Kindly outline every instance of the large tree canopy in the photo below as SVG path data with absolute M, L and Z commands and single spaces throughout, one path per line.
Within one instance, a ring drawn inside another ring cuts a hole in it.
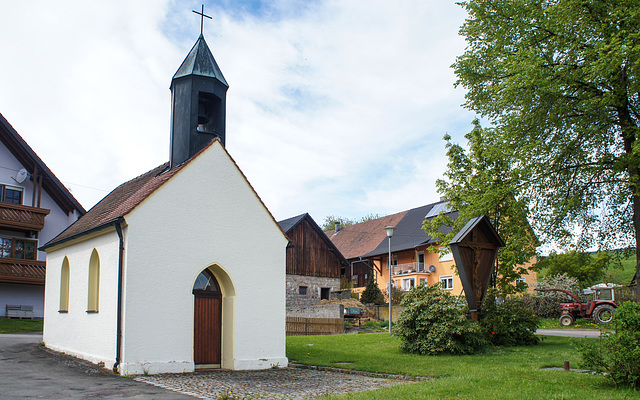
M 511 161 L 523 188 L 521 199 L 525 199 L 531 212 L 529 220 L 537 228 L 541 238 L 587 246 L 614 247 L 622 244 L 634 246 L 639 254 L 640 200 L 638 193 L 640 166 L 639 122 L 640 118 L 640 0 L 471 0 L 460 3 L 470 15 L 460 30 L 469 43 L 465 53 L 458 57 L 454 66 L 458 79 L 457 84 L 468 89 L 466 106 L 494 124 L 492 141 L 499 144 L 505 158 Z
M 526 204 L 519 195 L 522 191 L 517 173 L 510 160 L 504 157 L 499 146 L 491 141 L 496 137 L 491 129 L 483 129 L 476 119 L 473 130 L 465 136 L 469 146 L 468 152 L 460 145 L 452 143 L 450 136 L 445 136 L 448 161 L 445 179 L 439 179 L 436 183 L 439 191 L 449 202 L 449 208 L 459 211 L 458 218 L 453 220 L 446 214 L 442 214 L 432 219 L 425 220 L 423 229 L 440 243 L 446 244 L 471 218 L 481 215 L 486 215 L 505 242 L 505 247 L 500 249 L 493 275 L 493 284 L 503 296 L 514 291 L 526 289 L 526 285 L 514 285 L 517 279 L 527 273 L 525 266 L 535 255 L 537 241 L 527 221 Z M 442 229 L 443 225 L 451 229 Z

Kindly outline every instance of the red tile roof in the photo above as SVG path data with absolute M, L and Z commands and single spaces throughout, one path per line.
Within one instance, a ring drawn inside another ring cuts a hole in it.
M 400 220 L 404 217 L 407 211 L 397 213 L 373 220 L 341 228 L 338 232 L 332 231 L 325 232 L 332 241 L 344 256 L 347 259 L 361 256 L 375 249 L 382 241 L 386 239 L 386 233 L 383 227 L 390 226 L 396 226 Z

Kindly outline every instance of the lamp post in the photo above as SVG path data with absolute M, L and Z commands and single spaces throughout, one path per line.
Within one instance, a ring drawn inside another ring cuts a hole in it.
M 383 229 L 385 229 L 388 239 L 389 244 L 388 261 L 389 278 L 388 287 L 387 294 L 388 292 L 389 314 L 389 326 L 388 324 L 389 333 L 391 333 L 392 327 L 392 282 L 391 259 L 391 238 L 395 229 L 397 229 L 393 226 L 387 226 Z

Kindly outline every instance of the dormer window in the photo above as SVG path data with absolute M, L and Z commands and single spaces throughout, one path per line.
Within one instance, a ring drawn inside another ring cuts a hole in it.
M 22 188 L 15 187 L 4 185 L 0 185 L 0 201 L 8 203 L 22 205 L 22 192 L 23 194 Z

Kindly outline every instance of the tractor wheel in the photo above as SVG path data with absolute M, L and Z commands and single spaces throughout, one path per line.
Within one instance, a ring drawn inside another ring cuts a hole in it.
M 559 319 L 559 324 L 562 326 L 569 326 L 573 324 L 574 322 L 574 317 L 570 314 L 563 314 Z
M 593 312 L 593 318 L 596 323 L 603 324 L 607 324 L 611 322 L 613 318 L 615 312 L 615 308 L 608 304 L 602 304 L 604 305 L 597 306 Z

